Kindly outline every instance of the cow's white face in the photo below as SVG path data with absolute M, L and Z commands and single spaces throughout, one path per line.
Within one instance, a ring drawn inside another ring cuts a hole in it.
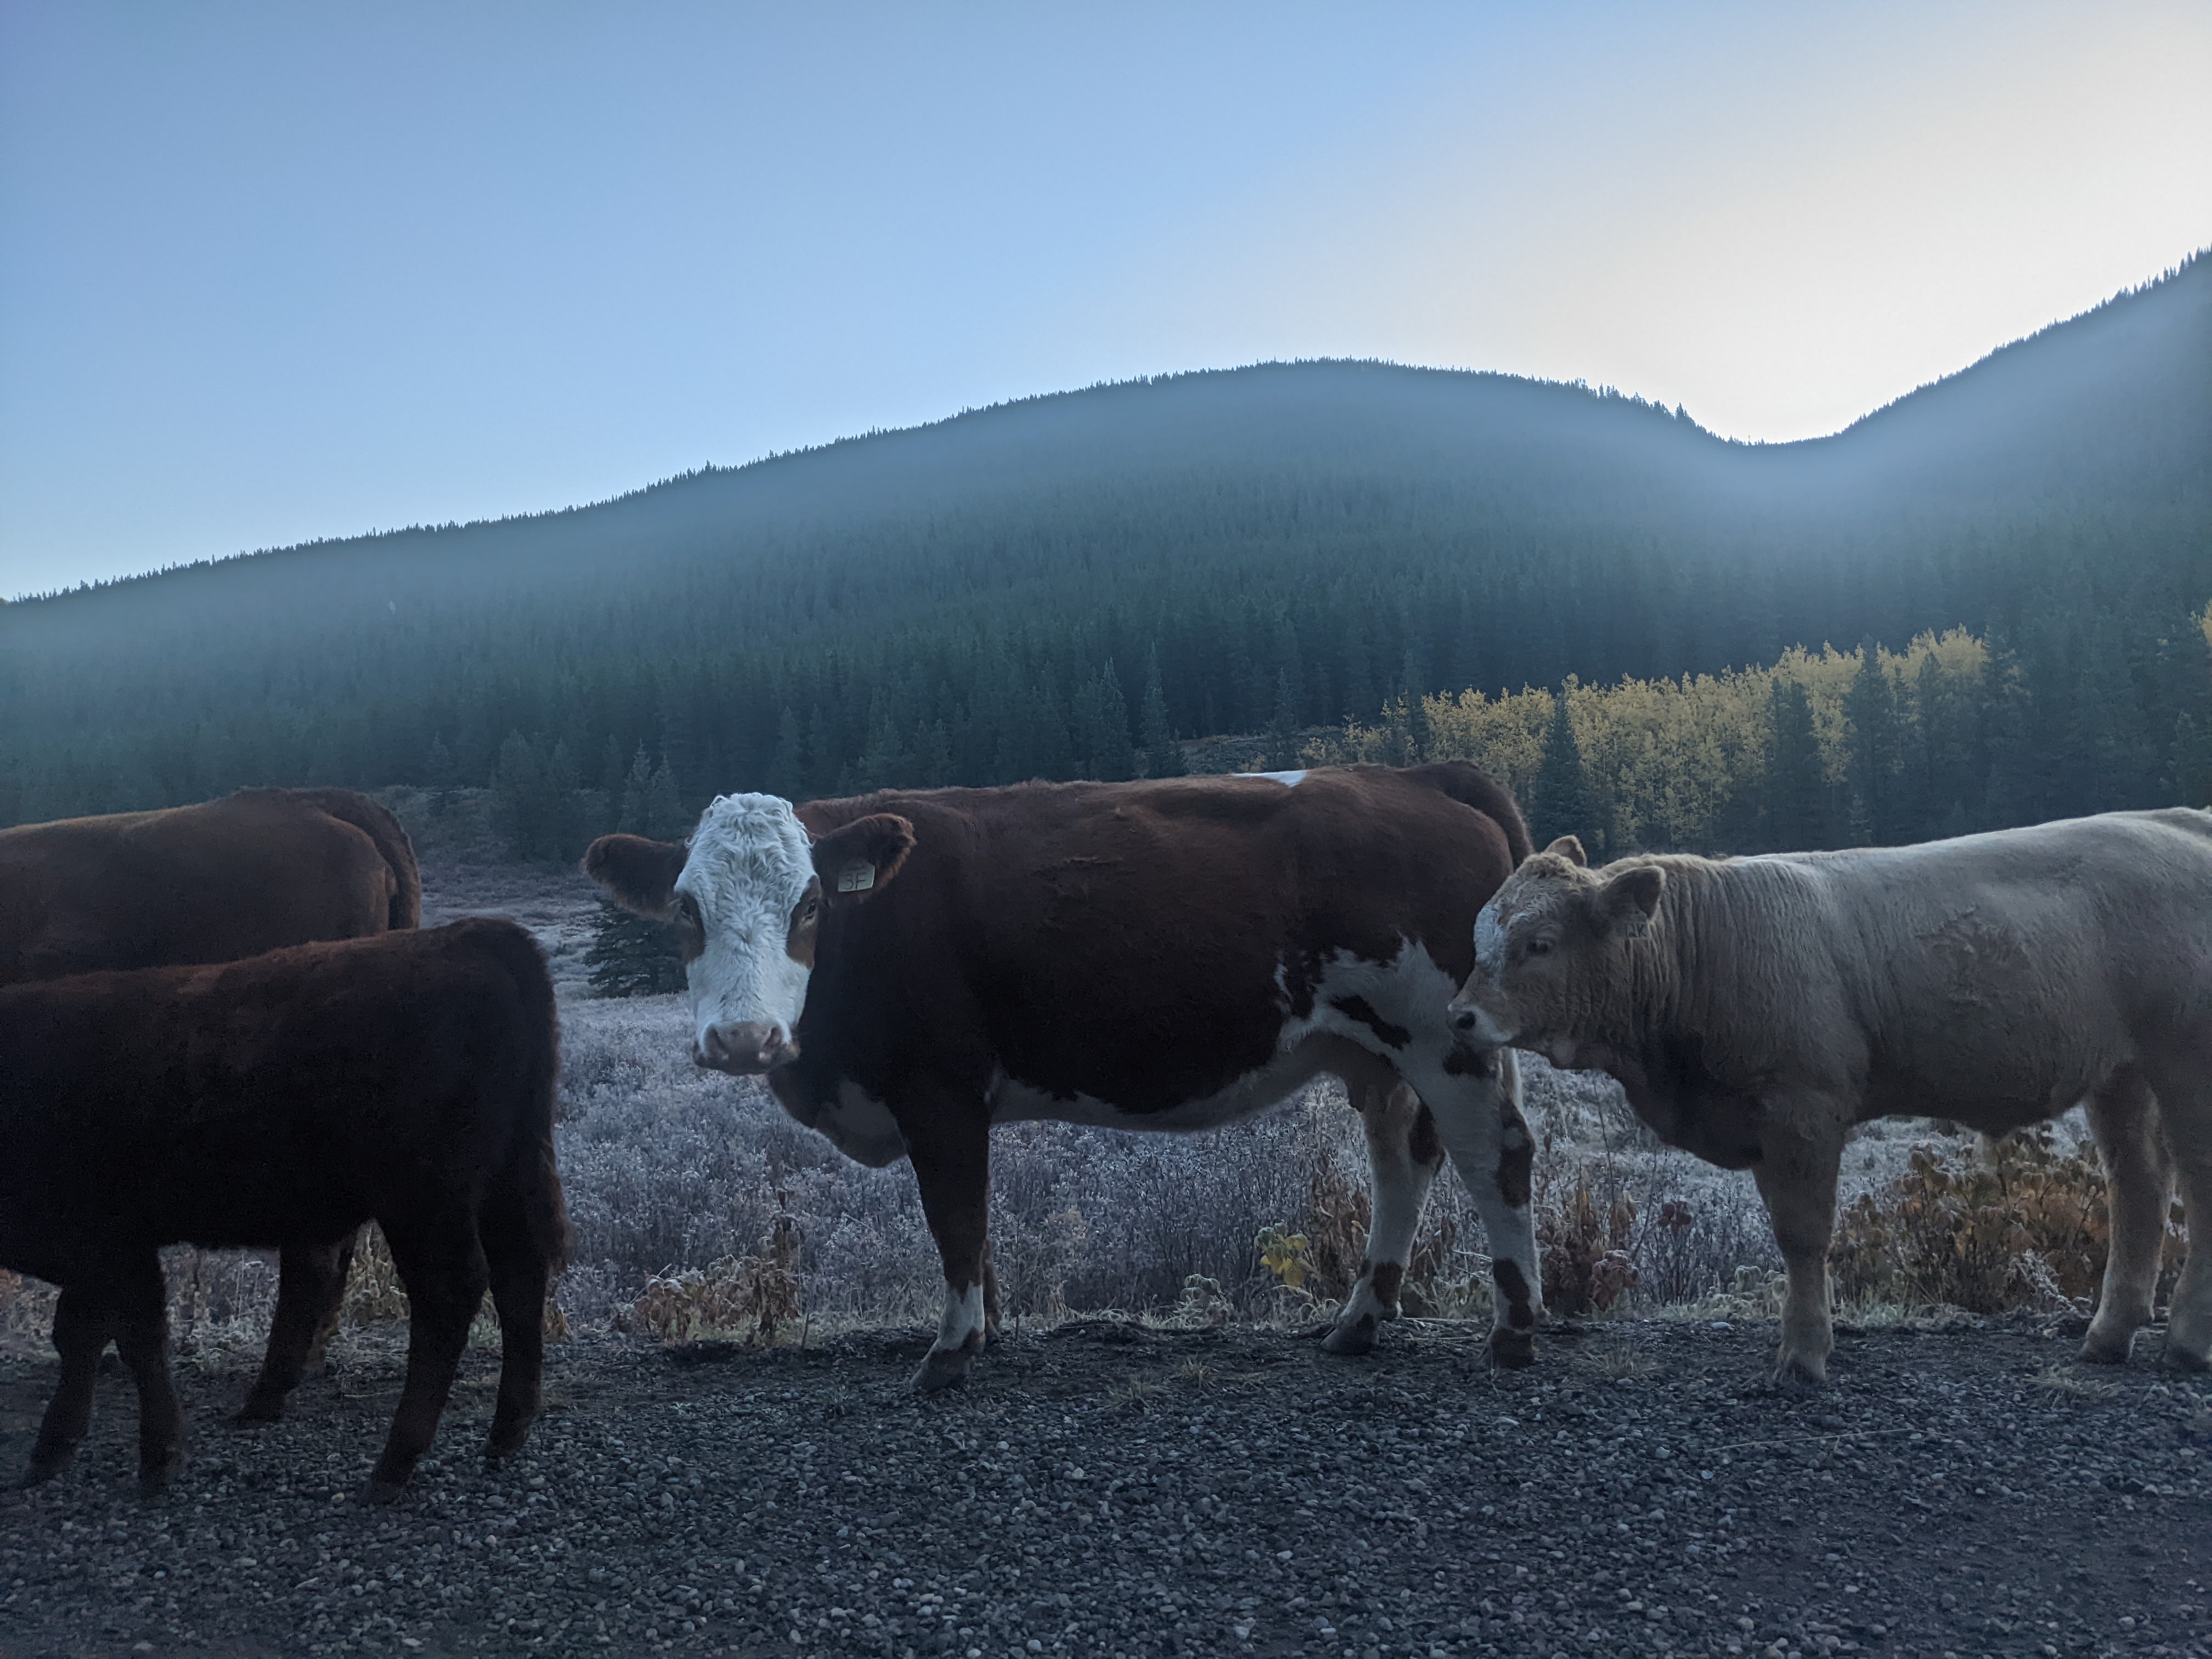
M 814 841 L 786 799 L 765 794 L 716 797 L 683 847 L 626 836 L 603 837 L 587 851 L 583 867 L 629 908 L 672 925 L 684 957 L 695 1019 L 694 1059 L 698 1064 L 740 1074 L 763 1073 L 798 1058 L 796 1034 L 815 960 L 820 923 L 829 905 L 861 902 L 889 883 L 913 846 L 912 825 L 906 819 L 883 813 L 860 819 Z
M 787 801 L 770 795 L 720 796 L 706 809 L 688 844 L 688 857 L 673 885 L 679 939 L 686 941 L 686 977 L 695 1018 L 695 1058 L 702 1064 L 739 1072 L 763 1071 L 796 1055 L 794 1037 L 811 971 L 822 890 L 812 860 L 811 840 Z

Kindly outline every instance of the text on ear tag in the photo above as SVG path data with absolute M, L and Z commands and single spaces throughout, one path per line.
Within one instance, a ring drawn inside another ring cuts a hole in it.
M 856 861 L 847 866 L 841 871 L 837 882 L 837 890 L 842 894 L 870 890 L 875 884 L 876 872 L 872 864 L 866 861 Z

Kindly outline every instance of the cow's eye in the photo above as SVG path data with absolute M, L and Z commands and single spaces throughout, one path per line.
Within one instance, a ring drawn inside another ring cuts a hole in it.
M 799 917 L 802 922 L 813 920 L 817 914 L 820 907 L 818 899 L 811 895 L 803 900 L 799 908 Z
M 687 923 L 696 925 L 700 919 L 698 908 L 695 900 L 690 894 L 680 896 L 678 907 L 679 917 Z
M 1524 955 L 1532 957 L 1547 956 L 1553 947 L 1551 940 L 1541 938 L 1528 939 L 1524 947 Z

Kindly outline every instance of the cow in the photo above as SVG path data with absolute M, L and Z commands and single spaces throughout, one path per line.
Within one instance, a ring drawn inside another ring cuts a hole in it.
M 888 793 L 799 805 L 763 793 L 716 798 L 684 845 L 617 834 L 592 843 L 582 866 L 626 908 L 672 924 L 686 963 L 696 1063 L 738 1075 L 763 1074 L 787 1111 L 865 1164 L 910 1158 L 947 1281 L 943 1322 L 914 1382 L 931 1391 L 964 1379 L 996 1313 L 987 1243 L 989 1129 L 996 1121 L 1047 1120 L 1130 1128 L 1202 1130 L 1262 1110 L 1323 1072 L 1342 1078 L 1362 1115 L 1372 1162 L 1374 1221 L 1360 1277 L 1326 1341 L 1333 1352 L 1364 1352 L 1397 1310 L 1401 1284 L 1429 1183 L 1449 1152 L 1486 1223 L 1496 1265 L 1492 1354 L 1503 1364 L 1530 1364 L 1541 1295 L 1528 1190 L 1533 1152 L 1510 1053 L 1479 1054 L 1452 1041 L 1444 1007 L 1470 963 L 1474 917 L 1529 844 L 1511 796 L 1476 767 L 1448 763 L 1398 770 L 1364 766 L 1277 774 Z
M 377 1220 L 410 1302 L 407 1377 L 389 1437 L 365 1494 L 376 1502 L 397 1498 L 430 1441 L 487 1284 L 501 1321 L 504 1363 L 487 1455 L 501 1458 L 521 1446 L 538 1408 L 545 1289 L 565 1254 L 568 1229 L 551 1138 L 558 1036 L 552 987 L 542 955 L 527 933 L 505 920 L 477 918 L 429 930 L 293 947 L 230 963 L 83 975 L 0 989 L 0 1265 L 60 1287 L 54 1332 L 61 1375 L 34 1443 L 25 1484 L 47 1480 L 64 1467 L 88 1427 L 94 1370 L 109 1340 L 116 1341 L 140 1395 L 140 1483 L 149 1496 L 161 1491 L 182 1461 L 183 1423 L 167 1366 L 166 1294 L 157 1250 L 166 1243 L 320 1249 Z
M 416 856 L 398 818 L 378 803 L 352 790 L 252 789 L 198 805 L 41 823 L 0 830 L 0 986 L 83 972 L 230 961 L 295 944 L 364 937 L 419 925 L 422 892 Z M 334 1328 L 356 1243 L 350 1236 L 313 1252 L 294 1248 L 281 1255 L 278 1294 L 265 1365 L 237 1419 L 242 1425 L 280 1419 L 292 1388 Z
M 1475 928 L 1475 963 L 1451 1009 L 1455 1028 L 1470 1044 L 1544 1052 L 1558 1066 L 1607 1071 L 1661 1138 L 1717 1165 L 1753 1170 L 1789 1272 L 1778 1374 L 1819 1383 L 1833 1345 L 1826 1272 L 1841 1152 L 1851 1127 L 1884 1115 L 1941 1115 L 1991 1135 L 2051 1119 L 2083 1102 L 2109 1178 L 2112 1221 L 2108 1264 L 2081 1358 L 2118 1364 L 2150 1316 L 2175 1166 L 2194 1237 L 2171 1310 L 2166 1358 L 2201 1370 L 2212 1346 L 2212 1255 L 2201 1233 L 2212 1197 L 2212 813 L 2179 809 L 2096 816 L 1905 848 L 1742 857 L 1638 856 L 1593 871 L 1571 836 L 1523 862 L 1483 908 Z

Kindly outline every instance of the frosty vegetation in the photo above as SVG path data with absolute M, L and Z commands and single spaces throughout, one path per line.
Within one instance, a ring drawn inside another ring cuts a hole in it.
M 641 1293 L 686 1273 L 739 1274 L 767 1260 L 780 1230 L 795 1227 L 798 1317 L 811 1329 L 933 1322 L 942 1297 L 939 1270 L 910 1168 L 865 1169 L 789 1118 L 761 1082 L 696 1069 L 687 1058 L 688 1018 L 679 995 L 616 1000 L 565 999 L 559 1152 L 574 1235 L 574 1262 L 556 1292 L 570 1328 L 724 1334 L 637 1316 Z M 1199 1135 L 1119 1132 L 1047 1123 L 1010 1124 L 994 1133 L 992 1237 L 1006 1318 L 1028 1322 L 1099 1310 L 1180 1319 L 1249 1318 L 1304 1323 L 1323 1316 L 1357 1276 L 1367 1220 L 1364 1147 L 1341 1085 L 1325 1079 L 1261 1118 Z M 1598 1074 L 1560 1073 L 1524 1056 L 1528 1110 L 1540 1146 L 1536 1198 L 1548 1304 L 1561 1316 L 1638 1312 L 1718 1302 L 1741 1315 L 1765 1315 L 1778 1258 L 1752 1181 L 1663 1147 L 1636 1121 L 1615 1086 Z M 1982 1154 L 1927 1124 L 1889 1124 L 1863 1133 L 1846 1158 L 1838 1291 L 1995 1304 L 2089 1288 L 2101 1258 L 2101 1176 L 2064 1133 L 2038 1176 L 2072 1210 L 2052 1235 L 2074 1257 L 2006 1270 L 2023 1241 L 1994 1236 L 1981 1285 L 1952 1293 L 1913 1268 L 1911 1226 L 1961 1236 L 1956 1174 Z M 258 1254 L 174 1249 L 167 1254 L 179 1346 L 260 1341 L 275 1296 L 274 1260 Z M 1434 1187 L 1406 1288 L 1408 1314 L 1486 1318 L 1490 1263 L 1474 1208 L 1449 1169 Z M 404 1316 L 404 1304 L 380 1251 L 371 1245 L 349 1295 L 348 1319 L 364 1323 Z M 0 1285 L 0 1334 L 40 1343 L 51 1317 L 51 1293 L 19 1280 Z

